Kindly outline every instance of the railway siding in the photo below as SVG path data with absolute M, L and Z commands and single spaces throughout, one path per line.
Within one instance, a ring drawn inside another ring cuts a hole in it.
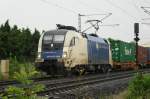
M 94 89 L 92 90 L 97 90 L 98 92 L 101 91 L 103 93 L 107 92 L 112 93 L 113 93 L 114 90 L 111 89 L 123 89 L 127 87 L 129 80 L 131 80 L 135 72 L 130 73 L 128 72 L 129 73 L 128 75 L 126 71 L 126 73 L 122 73 L 122 76 L 121 74 L 119 75 L 115 75 L 111 77 L 112 76 L 105 76 L 105 78 L 99 78 L 95 79 L 97 78 L 90 80 L 92 79 L 87 79 L 90 81 L 81 80 L 77 80 L 77 82 L 72 83 L 68 84 L 69 82 L 66 84 L 60 84 L 62 85 L 57 84 L 55 87 L 47 85 L 48 86 L 46 90 L 42 92 L 39 93 L 39 95 L 47 95 L 53 97 L 57 96 L 57 98 L 59 97 L 60 99 L 64 96 L 65 97 L 75 97 L 82 95 L 84 94 L 82 93 L 87 93 L 88 91 L 89 90 Z M 147 72 L 148 74 L 148 71 L 145 71 L 145 73 Z M 68 98 L 71 99 L 75 99 L 73 98 Z M 112 84 L 109 84 L 110 83 Z M 107 88 L 108 87 L 110 88 Z M 115 87 L 117 88 L 114 88 Z M 80 95 L 79 94 L 80 92 Z

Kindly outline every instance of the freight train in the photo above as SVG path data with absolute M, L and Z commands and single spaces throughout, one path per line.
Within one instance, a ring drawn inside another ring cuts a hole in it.
M 83 74 L 86 72 L 107 72 L 112 70 L 113 69 L 121 69 L 125 70 L 130 69 L 135 69 L 141 67 L 146 67 L 149 63 L 150 65 L 150 48 L 146 48 L 141 46 L 139 46 L 139 52 L 138 61 L 139 65 L 137 66 L 136 67 L 135 60 L 136 60 L 135 55 L 135 43 L 130 43 L 124 42 L 119 40 L 107 39 L 102 38 L 95 34 L 90 34 L 82 33 L 78 32 L 75 28 L 71 26 L 67 26 L 57 25 L 57 29 L 44 32 L 41 36 L 39 40 L 38 50 L 38 54 L 36 60 L 36 66 L 38 69 L 43 71 L 49 74 L 63 74 L 70 73 Z

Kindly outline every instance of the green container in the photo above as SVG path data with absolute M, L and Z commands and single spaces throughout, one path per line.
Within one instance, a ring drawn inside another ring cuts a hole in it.
M 135 48 L 135 43 L 130 43 L 119 40 L 117 40 L 109 39 L 111 47 L 112 53 L 112 58 L 114 62 L 135 62 L 136 58 L 135 60 L 135 51 L 136 53 Z

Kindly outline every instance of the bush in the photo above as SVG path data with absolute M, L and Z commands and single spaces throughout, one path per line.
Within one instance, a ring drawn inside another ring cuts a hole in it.
M 19 86 L 10 86 L 6 89 L 6 93 L 2 94 L 1 97 L 2 95 L 3 99 L 37 99 L 37 97 L 36 93 L 41 91 L 44 90 L 44 85 L 40 84 L 35 85 L 34 83 L 33 85 L 33 80 L 30 79 L 35 76 L 35 75 L 39 73 L 31 66 L 27 66 L 27 65 L 23 67 L 21 67 L 21 69 L 19 71 L 14 73 L 14 79 L 21 83 L 21 85 Z M 28 68 L 29 67 L 31 68 Z
M 29 62 L 22 61 L 22 62 L 17 60 L 17 58 L 15 57 L 10 57 L 9 61 L 10 59 L 9 67 L 9 71 L 10 79 L 14 79 L 13 78 L 14 73 L 18 71 L 23 67 L 27 69 L 35 68 L 33 64 Z M 36 74 L 36 76 L 37 76 L 37 75 Z
M 147 99 L 149 97 L 150 99 L 149 94 L 150 96 L 150 75 L 144 75 L 144 77 L 141 73 L 137 73 L 133 80 L 129 83 L 128 92 L 128 94 L 127 99 Z

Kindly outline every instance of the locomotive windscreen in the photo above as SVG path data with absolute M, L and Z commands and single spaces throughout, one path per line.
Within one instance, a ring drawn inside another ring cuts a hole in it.
M 49 31 L 44 34 L 43 38 L 43 42 L 42 47 L 43 51 L 59 50 L 60 50 L 64 49 L 63 48 L 65 36 L 67 31 L 63 30 L 55 30 L 53 31 Z

